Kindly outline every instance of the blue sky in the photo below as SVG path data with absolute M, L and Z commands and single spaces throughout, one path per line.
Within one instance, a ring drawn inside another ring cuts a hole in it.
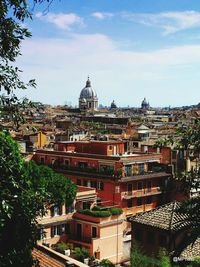
M 31 39 L 25 41 L 22 47 L 22 56 L 18 59 L 18 63 L 23 70 L 23 78 L 27 80 L 36 77 L 37 89 L 32 89 L 19 94 L 44 103 L 57 104 L 70 103 L 77 106 L 80 92 L 85 85 L 88 74 L 101 104 L 109 105 L 114 98 L 118 106 L 139 106 L 145 96 L 153 107 L 164 106 L 180 106 L 200 103 L 200 77 L 199 73 L 200 67 L 200 0 L 59 0 L 55 0 L 46 11 L 47 4 L 36 6 L 33 11 L 33 20 L 25 22 L 26 26 L 30 29 L 33 35 Z M 30 10 L 33 2 L 30 0 Z

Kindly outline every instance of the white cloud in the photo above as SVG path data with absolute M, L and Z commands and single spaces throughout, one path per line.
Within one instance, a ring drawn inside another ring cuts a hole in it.
M 155 14 L 151 13 L 134 14 L 126 13 L 122 14 L 123 17 L 128 18 L 128 19 L 137 23 L 144 24 L 142 25 L 157 27 L 163 29 L 163 34 L 166 35 L 170 34 L 187 29 L 200 27 L 200 12 L 192 11 L 185 11 L 181 12 L 164 12 Z
M 84 86 L 87 75 L 91 75 L 92 84 L 95 88 L 98 94 L 101 103 L 106 103 L 115 99 L 124 103 L 131 105 L 139 98 L 146 96 L 160 98 L 158 103 L 161 104 L 168 99 L 169 105 L 183 97 L 185 101 L 193 97 L 198 100 L 199 93 L 192 93 L 192 84 L 196 84 L 199 89 L 200 83 L 198 77 L 198 68 L 200 65 L 200 45 L 196 45 L 180 46 L 146 52 L 130 51 L 120 49 L 115 42 L 106 36 L 101 34 L 86 35 L 71 35 L 71 39 L 35 39 L 24 42 L 23 51 L 23 56 L 19 62 L 22 69 L 26 71 L 24 75 L 28 78 L 36 77 L 38 89 L 32 93 L 32 98 L 48 103 L 61 103 L 68 100 L 77 103 L 80 91 Z M 181 94 L 181 90 L 185 90 L 185 94 Z M 176 91 L 172 95 L 172 89 Z M 179 93 L 176 93 L 179 87 Z
M 83 19 L 77 15 L 73 13 L 57 13 L 59 14 L 54 13 L 50 13 L 44 14 L 40 12 L 36 14 L 36 17 L 44 21 L 49 22 L 57 26 L 58 28 L 70 30 L 72 26 L 77 25 L 83 25 Z
M 102 20 L 108 18 L 113 17 L 113 13 L 105 12 L 95 12 L 90 15 L 100 20 Z

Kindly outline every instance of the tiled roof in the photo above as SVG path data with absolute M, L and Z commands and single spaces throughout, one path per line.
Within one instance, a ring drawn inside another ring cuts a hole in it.
M 55 251 L 50 248 L 44 246 L 40 244 L 39 244 L 33 249 L 32 254 L 34 259 L 39 261 L 39 266 L 42 267 L 63 267 L 67 266 L 66 263 L 67 261 L 73 263 L 75 267 L 87 267 L 89 266 L 72 258 Z
M 129 219 L 129 221 L 139 223 L 166 230 L 171 230 L 176 231 L 186 225 L 182 223 L 179 223 L 184 220 L 186 217 L 186 215 L 183 215 L 176 212 L 176 209 L 180 207 L 180 203 L 175 201 L 156 208 L 152 210 L 146 212 L 140 213 L 133 217 Z
M 195 257 L 200 256 L 200 238 L 197 238 L 195 242 L 194 243 L 187 246 L 182 252 L 180 256 L 186 258 L 193 257 L 191 258 Z

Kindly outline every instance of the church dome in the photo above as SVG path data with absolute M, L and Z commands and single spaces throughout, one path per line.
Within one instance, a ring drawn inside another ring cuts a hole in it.
M 142 105 L 147 105 L 148 104 L 146 98 L 144 98 L 142 102 Z
M 149 109 L 150 107 L 149 102 L 147 102 L 146 98 L 144 98 L 141 104 L 141 108 L 144 109 Z
M 81 98 L 81 102 L 83 103 L 87 103 L 87 100 L 85 98 Z
M 86 98 L 84 99 L 93 98 L 97 98 L 97 95 L 95 91 L 91 86 L 91 83 L 88 76 L 88 80 L 86 82 L 86 86 L 82 89 L 80 94 L 80 98 Z
M 111 109 L 116 109 L 117 107 L 117 106 L 114 100 L 113 100 L 111 104 Z

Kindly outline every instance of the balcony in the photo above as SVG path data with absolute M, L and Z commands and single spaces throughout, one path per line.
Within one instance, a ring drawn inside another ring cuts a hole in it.
M 83 176 L 91 176 L 91 177 L 95 175 L 96 177 L 105 178 L 112 178 L 117 179 L 121 178 L 122 171 L 118 170 L 117 171 L 109 170 L 100 170 L 96 168 L 88 167 L 78 167 L 66 165 L 60 162 L 55 161 L 54 164 L 48 166 L 59 172 L 61 172 L 69 174 L 75 174 Z
M 160 189 L 160 187 L 156 187 L 149 190 L 148 188 L 140 190 L 133 191 L 129 191 L 122 193 L 122 198 L 127 199 L 135 198 L 140 197 L 150 196 L 157 195 L 162 193 Z
M 170 177 L 171 175 L 172 174 L 163 171 L 161 172 L 149 172 L 137 174 L 135 174 L 131 176 L 122 177 L 121 179 L 121 183 L 122 182 L 126 183 L 127 182 L 143 180 L 150 179 L 166 177 Z

